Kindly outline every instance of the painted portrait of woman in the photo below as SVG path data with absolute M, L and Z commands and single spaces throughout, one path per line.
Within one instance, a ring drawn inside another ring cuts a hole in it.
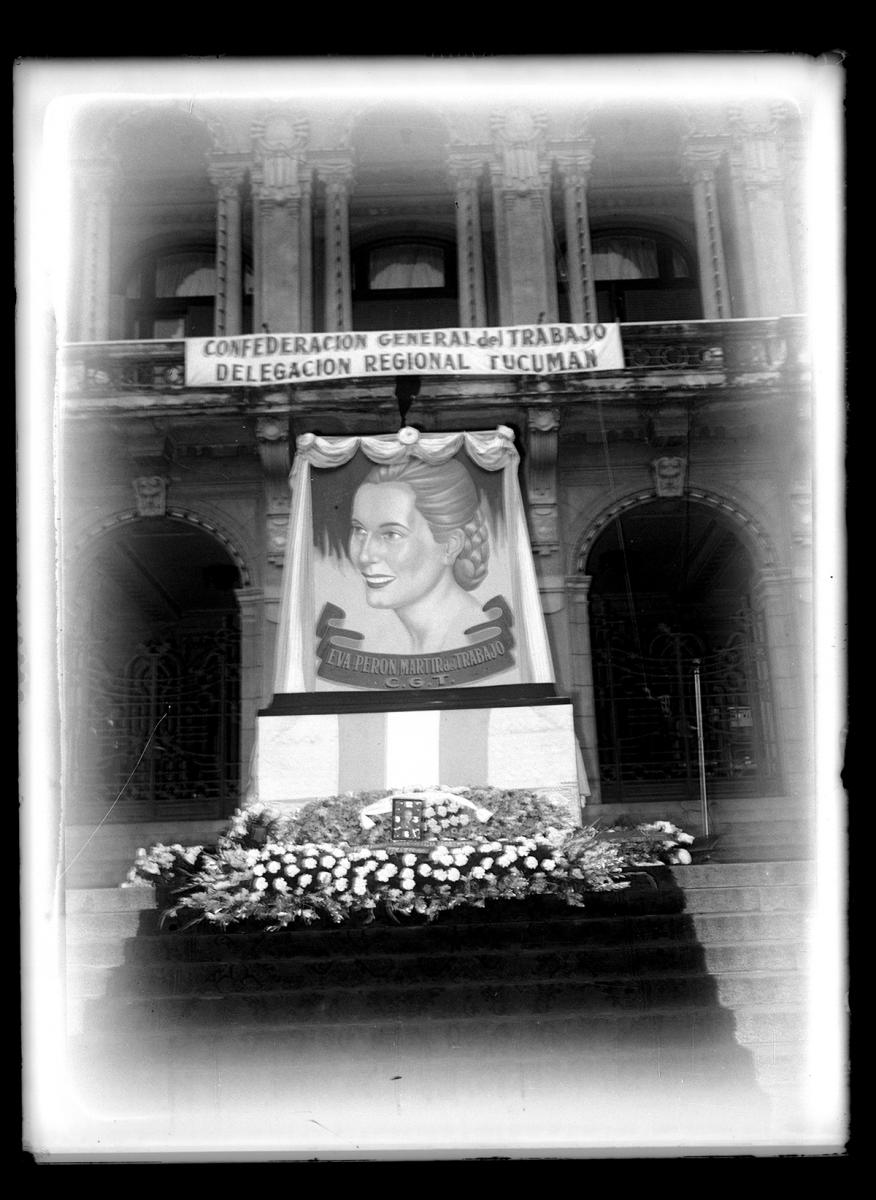
M 348 668 L 351 686 L 367 686 L 362 675 L 391 658 L 388 671 L 402 673 L 417 656 L 431 656 L 429 676 L 443 681 L 431 686 L 455 686 L 514 669 L 512 615 L 503 595 L 510 594 L 510 574 L 502 534 L 500 478 L 496 472 L 483 471 L 457 456 L 433 463 L 412 455 L 391 463 L 378 464 L 362 459 L 332 474 L 332 501 L 325 496 L 315 499 L 315 533 L 319 526 L 316 578 L 317 611 L 323 614 L 317 633 L 322 661 L 318 678 L 342 682 Z M 365 665 L 357 675 L 355 654 L 347 661 L 343 655 L 356 649 Z
M 373 468 L 354 495 L 348 554 L 361 576 L 369 608 L 394 611 L 408 640 L 407 653 L 439 652 L 466 644 L 468 630 L 484 622 L 483 610 L 471 593 L 486 579 L 489 570 L 490 538 L 475 486 L 465 466 L 452 459 L 434 467 L 412 457 L 401 463 Z

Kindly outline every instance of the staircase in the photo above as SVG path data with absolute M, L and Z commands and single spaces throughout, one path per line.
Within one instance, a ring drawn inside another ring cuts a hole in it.
M 111 1120 L 205 1120 L 211 1132 L 252 1125 L 258 1136 L 287 1118 L 355 1131 L 361 1141 L 403 1128 L 409 1138 L 444 1136 L 454 1144 L 494 1144 L 565 1143 L 621 1134 L 633 1144 L 712 1144 L 784 1137 L 797 1122 L 805 1069 L 806 936 L 813 864 L 782 861 L 653 869 L 626 892 L 594 896 L 582 910 L 545 898 L 445 914 L 431 925 L 313 927 L 286 932 L 160 929 L 151 891 L 113 888 L 68 891 L 68 1010 L 72 1073 L 93 1111 L 104 1111 Z M 329 1136 L 301 1126 L 304 1140 Z

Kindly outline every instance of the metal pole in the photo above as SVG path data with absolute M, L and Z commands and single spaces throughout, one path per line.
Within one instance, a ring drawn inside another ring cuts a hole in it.
M 696 659 L 694 663 L 693 675 L 694 679 L 695 707 L 697 736 L 701 808 L 703 835 L 708 838 L 710 832 L 707 793 L 706 788 L 705 759 L 700 678 L 700 660 Z

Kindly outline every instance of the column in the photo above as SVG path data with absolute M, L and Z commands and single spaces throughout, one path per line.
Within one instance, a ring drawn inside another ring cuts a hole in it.
M 577 323 L 595 323 L 597 319 L 597 302 L 592 260 L 587 193 L 589 174 L 593 156 L 592 145 L 582 152 L 559 159 L 562 176 L 566 239 L 566 263 L 569 293 L 570 320 Z
M 311 331 L 314 327 L 313 298 L 313 216 L 312 211 L 313 199 L 312 172 L 308 170 L 303 172 L 300 180 L 301 192 L 300 233 L 300 247 L 299 251 L 301 288 L 300 295 L 300 327 L 302 331 Z
M 348 330 L 352 328 L 352 286 L 349 235 L 349 194 L 352 177 L 352 162 L 344 161 L 319 165 L 318 172 L 325 184 L 326 194 L 325 229 L 325 330 Z
M 698 253 L 700 286 L 704 318 L 710 320 L 729 319 L 732 315 L 730 303 L 719 211 L 716 174 L 720 159 L 720 150 L 710 145 L 704 145 L 695 139 L 689 139 L 684 151 L 684 171 L 692 187 Z
M 508 112 L 493 114 L 494 155 L 491 164 L 496 236 L 496 261 L 500 264 L 499 281 L 500 318 L 501 324 L 527 324 L 555 320 L 557 315 L 556 277 L 550 195 L 550 169 L 544 153 L 544 132 L 547 116 L 516 108 Z
M 486 308 L 480 210 L 479 180 L 482 164 L 478 158 L 451 154 L 448 165 L 456 185 L 456 206 L 457 248 L 460 325 L 464 327 L 477 327 L 486 325 Z
M 215 161 L 209 166 L 209 174 L 217 192 L 216 259 L 216 301 L 214 329 L 216 334 L 238 334 L 242 332 L 243 278 L 242 245 L 242 209 L 240 191 L 244 170 L 241 164 Z
M 80 335 L 82 341 L 104 341 L 109 339 L 110 300 L 110 259 L 112 212 L 112 197 L 116 176 L 113 164 L 104 160 L 92 160 L 80 165 L 78 173 L 85 205 L 84 217 L 82 299 L 82 321 Z
M 591 791 L 588 805 L 602 804 L 599 766 L 595 695 L 589 614 L 589 592 L 593 577 L 586 575 L 576 575 L 566 579 L 572 648 L 572 696 L 577 734 Z
M 751 110 L 737 110 L 732 118 L 737 140 L 730 161 L 735 183 L 739 189 L 747 219 L 743 229 L 748 235 L 742 266 L 744 271 L 751 272 L 754 284 L 753 302 L 756 309 L 749 316 L 766 317 L 794 314 L 797 310 L 785 205 L 785 188 L 778 143 L 778 123 L 774 113 L 758 105 Z
M 263 620 L 264 594 L 260 588 L 245 587 L 234 590 L 239 607 L 240 627 L 240 767 L 241 798 L 245 796 L 250 776 L 251 762 L 255 743 L 258 711 L 266 701 L 263 691 Z

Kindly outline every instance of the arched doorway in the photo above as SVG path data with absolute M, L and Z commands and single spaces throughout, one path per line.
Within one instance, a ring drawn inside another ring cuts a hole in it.
M 751 555 L 728 518 L 714 507 L 681 498 L 649 500 L 617 517 L 596 539 L 589 554 L 591 638 L 597 738 L 603 801 L 610 802 L 695 798 L 699 791 L 695 667 L 699 667 L 706 776 L 712 793 L 752 793 L 778 783 L 778 757 L 762 617 L 753 601 L 755 572 Z
M 208 532 L 185 521 L 157 516 L 128 521 L 101 534 L 79 576 L 73 644 L 67 658 L 72 665 L 68 695 L 73 736 L 69 776 L 71 801 L 77 821 L 127 821 L 222 818 L 235 809 L 239 793 L 240 759 L 240 635 L 235 590 L 240 584 L 240 571 L 222 544 Z

